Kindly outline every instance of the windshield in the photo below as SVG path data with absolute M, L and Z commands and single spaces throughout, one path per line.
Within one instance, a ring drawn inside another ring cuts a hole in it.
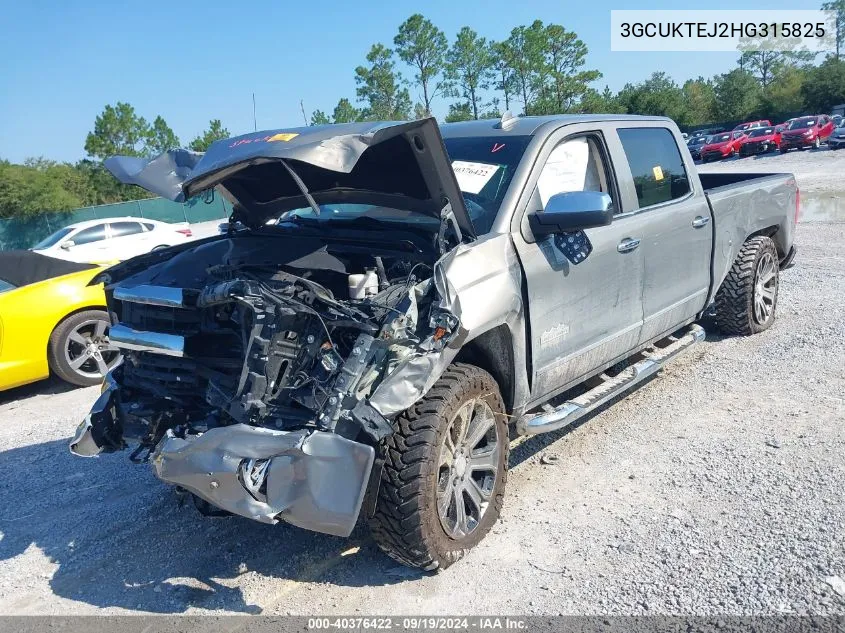
M 724 134 L 718 135 L 713 137 L 712 142 L 714 143 L 718 143 L 725 142 L 731 139 L 731 135 L 729 132 L 728 134 Z
M 812 127 L 816 125 L 816 118 L 810 118 L 808 119 L 798 119 L 794 121 L 789 125 L 788 129 L 792 130 L 797 129 L 801 129 L 808 128 Z
M 456 137 L 443 139 L 473 225 L 478 236 L 489 232 L 518 165 L 532 137 L 524 136 Z M 380 222 L 395 222 L 435 228 L 439 225 L 439 220 L 428 215 L 368 204 L 320 204 L 321 215 L 316 216 L 310 207 L 296 209 L 288 212 L 279 219 L 279 224 L 288 221 L 311 223 L 337 222 L 368 222 L 376 225 Z
M 752 138 L 764 136 L 774 134 L 774 128 L 759 128 L 750 132 L 749 137 Z
M 46 249 L 56 244 L 70 233 L 74 229 L 70 228 L 64 228 L 55 232 L 32 247 L 33 250 Z

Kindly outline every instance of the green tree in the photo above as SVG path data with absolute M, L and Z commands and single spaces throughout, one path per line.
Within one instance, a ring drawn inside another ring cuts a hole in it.
M 800 68 L 792 67 L 787 67 L 779 75 L 777 81 L 770 84 L 762 91 L 760 101 L 760 111 L 763 116 L 774 121 L 782 120 L 804 110 L 805 104 L 802 89 L 805 81 L 806 71 Z
M 446 123 L 474 120 L 478 118 L 472 107 L 471 103 L 467 102 L 460 102 L 458 103 L 453 103 L 449 105 L 449 111 L 445 119 Z
M 686 113 L 683 125 L 700 125 L 715 121 L 716 115 L 716 99 L 713 83 L 703 77 L 687 80 L 683 85 L 682 90 Z
M 733 121 L 746 120 L 759 108 L 760 100 L 760 85 L 751 73 L 740 69 L 736 69 L 716 77 L 714 87 L 716 98 L 716 113 L 719 118 L 725 121 Z
M 414 14 L 400 25 L 398 33 L 394 39 L 397 54 L 401 60 L 415 68 L 416 72 L 415 79 L 422 89 L 425 115 L 430 117 L 432 100 L 447 89 L 449 83 L 441 76 L 445 66 L 445 55 L 448 45 L 446 35 L 430 21 L 419 14 Z
M 802 87 L 802 94 L 805 100 L 807 108 L 814 113 L 820 113 L 829 112 L 834 105 L 845 103 L 845 60 L 839 60 L 834 56 L 830 56 L 822 64 L 809 70 Z
M 555 24 L 548 24 L 543 34 L 542 45 L 553 84 L 553 95 L 554 113 L 569 112 L 582 97 L 588 93 L 589 84 L 602 76 L 598 70 L 581 70 L 585 64 L 588 50 L 586 44 L 578 38 L 576 33 L 567 30 L 562 26 Z
M 330 124 L 331 121 L 326 113 L 321 110 L 316 110 L 311 114 L 310 125 L 312 126 Z
M 459 31 L 455 41 L 447 53 L 446 75 L 454 87 L 452 95 L 464 99 L 471 110 L 472 118 L 479 119 L 479 109 L 483 108 L 481 97 L 481 91 L 489 88 L 494 68 L 494 59 L 486 40 L 469 27 L 464 26 Z M 466 104 L 460 103 L 454 105 L 461 108 Z M 452 106 L 450 106 L 450 116 L 452 112 Z
M 169 150 L 180 147 L 180 142 L 177 136 L 160 115 L 157 116 L 149 130 L 145 140 L 144 153 L 150 156 L 154 156 Z
M 664 72 L 654 72 L 646 81 L 635 84 L 626 84 L 618 95 L 618 99 L 629 114 L 667 116 L 683 125 L 687 118 L 683 90 Z
M 189 147 L 192 151 L 203 152 L 207 151 L 211 144 L 216 141 L 230 138 L 231 135 L 228 129 L 224 127 L 220 119 L 211 119 L 208 128 L 190 142 Z
M 845 0 L 833 0 L 825 2 L 821 5 L 822 10 L 830 12 L 834 14 L 835 33 L 834 32 L 835 51 L 834 56 L 836 60 L 840 60 L 841 49 L 845 46 Z
M 32 217 L 46 212 L 65 211 L 81 206 L 84 200 L 75 189 L 85 185 L 78 180 L 78 174 L 74 174 L 72 166 L 60 164 L 42 159 L 29 159 L 24 165 L 12 164 L 7 161 L 0 161 L 0 218 L 25 217 Z
M 150 127 L 148 123 L 144 118 L 137 115 L 133 107 L 129 103 L 118 102 L 115 106 L 106 105 L 102 113 L 96 117 L 93 131 L 87 135 L 84 150 L 91 156 L 102 160 L 111 156 L 118 155 L 143 156 L 145 152 L 145 143 L 149 137 Z
M 544 27 L 542 21 L 536 20 L 529 26 L 520 26 L 513 28 L 507 40 L 503 42 L 502 51 L 504 60 L 512 70 L 517 93 L 522 101 L 525 115 L 533 114 L 533 107 L 538 94 L 545 86 L 544 78 L 548 71 L 544 56 Z
M 607 85 L 601 93 L 592 88 L 588 88 L 582 97 L 578 105 L 577 110 L 582 113 L 605 114 L 611 114 L 626 113 L 626 108 L 619 101 Z
M 341 98 L 338 102 L 333 111 L 333 123 L 344 123 L 353 122 L 361 120 L 362 113 L 359 109 L 355 108 L 347 98 Z
M 511 97 L 517 92 L 516 78 L 508 58 L 509 50 L 505 42 L 490 42 L 490 55 L 493 61 L 493 71 L 496 78 L 494 86 L 495 89 L 502 92 L 504 99 L 504 107 L 505 111 L 510 110 Z
M 357 84 L 356 93 L 358 97 L 365 105 L 362 117 L 369 120 L 407 120 L 411 118 L 411 100 L 407 89 L 402 87 L 401 74 L 396 71 L 392 51 L 381 44 L 374 44 L 367 56 L 368 66 L 358 66 L 355 71 Z

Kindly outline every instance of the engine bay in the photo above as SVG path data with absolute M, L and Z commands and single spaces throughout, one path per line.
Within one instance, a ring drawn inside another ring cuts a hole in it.
M 108 290 L 113 342 L 124 349 L 124 361 L 112 378 L 120 384 L 119 413 L 121 428 L 113 430 L 113 451 L 124 446 L 124 439 L 140 442 L 132 458 L 144 462 L 168 431 L 178 438 L 237 423 L 280 430 L 314 428 L 373 444 L 392 431 L 391 423 L 369 399 L 386 377 L 412 358 L 441 350 L 456 330 L 458 320 L 434 301 L 433 266 L 421 250 L 400 240 L 387 250 L 353 244 L 331 245 L 320 240 L 251 235 L 213 240 L 136 272 Z M 138 335 L 164 337 L 181 342 L 177 350 L 164 350 L 137 342 Z

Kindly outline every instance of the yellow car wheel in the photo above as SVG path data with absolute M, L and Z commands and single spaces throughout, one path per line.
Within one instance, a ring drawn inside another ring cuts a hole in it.
M 109 343 L 108 330 L 110 323 L 108 314 L 101 310 L 85 310 L 71 315 L 58 324 L 50 336 L 48 354 L 48 362 L 53 373 L 66 382 L 80 386 L 92 386 L 100 383 L 105 375 L 120 359 L 120 350 Z

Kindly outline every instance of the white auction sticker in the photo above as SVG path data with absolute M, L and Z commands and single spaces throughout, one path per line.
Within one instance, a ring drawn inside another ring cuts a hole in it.
M 500 168 L 499 165 L 485 163 L 462 161 L 457 160 L 452 162 L 452 166 L 456 176 L 461 191 L 472 194 L 478 194 Z

